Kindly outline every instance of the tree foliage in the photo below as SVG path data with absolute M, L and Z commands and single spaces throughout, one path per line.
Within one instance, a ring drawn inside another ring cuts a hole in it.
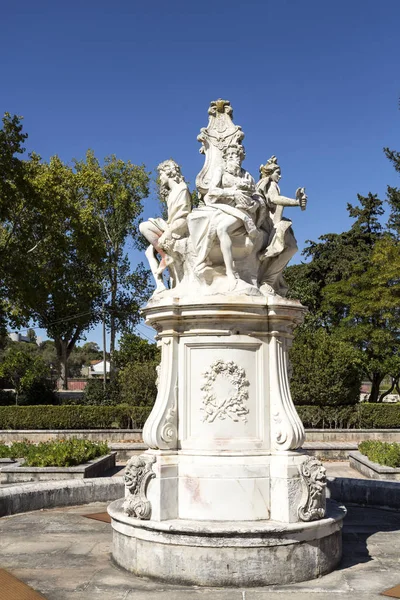
M 385 376 L 390 375 L 394 383 L 393 388 L 398 383 L 400 372 L 400 251 L 399 233 L 400 213 L 399 190 L 389 187 L 387 202 L 389 210 L 386 225 L 381 224 L 384 213 L 384 202 L 371 193 L 366 196 L 358 195 L 358 205 L 347 204 L 349 215 L 353 222 L 349 230 L 339 234 L 328 234 L 321 236 L 317 242 L 309 241 L 304 253 L 310 262 L 288 268 L 286 274 L 291 296 L 299 298 L 310 310 L 294 344 L 294 354 L 298 345 L 304 346 L 302 336 L 304 332 L 318 334 L 321 329 L 333 340 L 344 342 L 357 351 L 357 364 L 362 370 L 363 376 L 372 382 L 370 401 L 375 402 L 383 397 L 380 393 L 380 386 Z M 399 170 L 399 154 L 386 150 L 388 156 Z M 320 368 L 329 371 L 330 365 L 321 363 Z
M 102 282 L 105 258 L 95 216 L 85 200 L 80 181 L 73 169 L 54 155 L 47 164 L 36 155 L 32 155 L 27 164 L 31 186 L 36 196 L 41 198 L 41 211 L 26 210 L 24 218 L 14 232 L 12 259 L 7 274 L 7 298 L 14 308 L 9 315 L 10 320 L 17 324 L 31 320 L 46 331 L 54 340 L 64 388 L 67 386 L 67 361 L 76 343 L 86 331 L 96 324 L 101 317 L 101 303 L 103 299 L 103 289 Z
M 11 344 L 6 352 L 0 365 L 0 377 L 4 378 L 10 381 L 15 391 L 16 401 L 17 405 L 22 394 L 33 396 L 35 391 L 44 392 L 48 389 L 47 382 L 50 376 L 48 367 L 41 356 L 30 348 L 30 344 Z
M 321 328 L 316 331 L 304 330 L 296 337 L 296 341 L 291 350 L 290 355 L 293 372 L 291 380 L 291 391 L 295 403 L 301 405 L 334 406 L 356 404 L 359 400 L 359 393 L 361 382 L 360 356 L 352 345 L 338 339 L 333 335 L 328 334 L 325 329 Z
M 68 368 L 67 363 L 76 344 L 88 331 L 103 319 L 103 304 L 111 334 L 111 350 L 114 350 L 117 327 L 128 328 L 137 322 L 139 307 L 148 295 L 148 275 L 142 264 L 132 271 L 126 251 L 126 241 L 131 235 L 133 245 L 139 244 L 138 222 L 142 207 L 142 199 L 147 195 L 148 175 L 143 166 L 137 166 L 111 156 L 101 165 L 92 152 L 88 151 L 85 161 L 75 161 L 71 167 L 55 155 L 47 163 L 34 153 L 21 159 L 27 135 L 23 132 L 21 118 L 5 114 L 0 136 L 0 334 L 7 320 L 14 327 L 28 326 L 32 322 L 44 329 L 54 341 L 63 387 L 67 387 Z
M 139 233 L 139 220 L 142 210 L 142 200 L 148 195 L 149 175 L 143 166 L 134 165 L 130 161 L 124 162 L 113 155 L 106 158 L 102 166 L 92 151 L 87 151 L 86 161 L 75 161 L 75 167 L 88 203 L 92 209 L 97 221 L 102 242 L 106 256 L 106 260 L 104 280 L 108 298 L 105 306 L 110 335 L 110 353 L 113 364 L 117 329 L 128 329 L 137 324 L 139 317 L 139 307 L 149 295 L 148 272 L 141 263 L 131 272 L 126 245 L 129 238 L 133 247 L 141 247 L 141 237 Z
M 150 343 L 136 334 L 126 332 L 121 338 L 119 344 L 119 349 L 116 353 L 116 363 L 119 368 L 122 368 L 131 363 L 142 363 L 154 361 L 160 362 L 161 358 L 160 350 L 155 343 Z

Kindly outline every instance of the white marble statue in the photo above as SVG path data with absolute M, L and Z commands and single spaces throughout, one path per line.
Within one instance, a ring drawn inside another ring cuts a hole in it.
M 188 235 L 187 217 L 191 209 L 191 197 L 186 183 L 181 173 L 179 165 L 174 160 L 166 160 L 158 166 L 160 185 L 160 195 L 167 203 L 168 216 L 167 221 L 161 218 L 152 218 L 140 224 L 139 229 L 150 244 L 145 253 L 156 282 L 156 293 L 167 289 L 163 279 L 163 272 L 168 266 L 170 273 L 171 288 L 183 277 L 182 266 L 182 260 L 175 248 L 177 240 L 184 238 Z M 160 260 L 156 259 L 159 254 Z
M 159 165 L 161 189 L 168 206 L 168 219 L 151 219 L 139 228 L 151 244 L 147 252 L 158 288 L 142 311 L 147 325 L 155 329 L 161 353 L 156 400 L 143 428 L 144 454 L 130 458 L 125 475 L 125 497 L 114 501 L 108 508 L 113 528 L 113 558 L 118 565 L 134 574 L 187 585 L 247 587 L 288 584 L 322 576 L 333 569 L 341 560 L 341 528 L 345 509 L 326 498 L 326 474 L 322 464 L 301 449 L 306 434 L 291 397 L 288 370 L 289 351 L 295 329 L 303 320 L 306 310 L 299 301 L 280 297 L 286 291 L 281 272 L 297 248 L 290 222 L 281 216 L 284 206 L 306 207 L 306 195 L 302 187 L 292 199 L 282 196 L 279 189 L 280 169 L 274 156 L 262 168 L 258 185 L 244 167 L 243 131 L 232 122 L 232 108 L 226 100 L 218 100 L 209 107 L 209 123 L 198 135 L 205 164 L 196 179 L 200 206 L 191 210 L 190 195 L 178 166 L 171 160 Z M 171 272 L 167 289 L 162 277 L 165 267 Z
M 204 198 L 204 202 L 207 209 L 200 209 L 204 215 L 204 219 L 190 220 L 194 225 L 191 229 L 191 240 L 196 255 L 195 268 L 198 273 L 209 263 L 213 264 L 210 254 L 217 243 L 221 252 L 229 287 L 232 288 L 240 277 L 235 268 L 232 244 L 232 237 L 242 238 L 247 246 L 247 254 L 253 250 L 256 239 L 261 240 L 262 234 L 257 227 L 257 216 L 260 206 L 259 196 L 255 195 L 256 189 L 254 178 L 240 166 L 245 155 L 243 146 L 235 144 L 227 147 L 223 153 L 223 163 L 214 170 L 209 189 Z
M 173 160 L 166 161 L 159 166 L 161 193 L 166 199 L 168 210 L 168 220 L 152 219 L 140 225 L 140 230 L 150 243 L 146 254 L 156 281 L 156 294 L 169 292 L 163 278 L 164 269 L 169 268 L 171 294 L 178 297 L 189 294 L 278 295 L 284 296 L 287 289 L 281 273 L 297 249 L 290 221 L 282 217 L 283 206 L 300 206 L 304 211 L 307 199 L 303 188 L 299 188 L 294 199 L 281 196 L 278 184 L 281 172 L 275 156 L 260 168 L 260 179 L 257 185 L 251 175 L 241 166 L 246 153 L 242 143 L 245 134 L 232 121 L 233 110 L 228 101 L 218 100 L 210 104 L 208 126 L 202 129 L 198 138 L 202 145 L 200 152 L 205 155 L 205 164 L 195 181 L 201 203 L 192 212 L 190 194 L 179 167 Z
M 283 217 L 283 210 L 285 206 L 299 206 L 304 211 L 306 207 L 307 199 L 304 188 L 298 188 L 294 199 L 282 196 L 278 184 L 281 177 L 281 170 L 277 162 L 276 156 L 272 156 L 265 165 L 260 165 L 260 179 L 257 185 L 257 191 L 261 197 L 266 209 L 266 214 L 260 226 L 267 234 L 267 243 L 260 255 L 261 262 L 259 280 L 260 287 L 269 291 L 275 291 L 280 295 L 285 296 L 287 288 L 282 275 L 283 270 L 298 248 L 291 226 L 293 222 Z

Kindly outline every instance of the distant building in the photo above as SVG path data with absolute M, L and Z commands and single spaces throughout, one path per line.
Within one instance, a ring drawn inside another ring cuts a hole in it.
M 32 339 L 29 337 L 18 332 L 8 333 L 8 337 L 14 342 L 37 343 L 35 344 L 39 345 L 43 342 L 41 337 L 36 337 L 36 339 Z
M 82 368 L 82 375 L 86 376 L 89 378 L 99 378 L 103 376 L 104 372 L 104 360 L 92 360 L 89 365 Z M 110 362 L 106 360 L 106 372 L 108 377 L 110 371 Z

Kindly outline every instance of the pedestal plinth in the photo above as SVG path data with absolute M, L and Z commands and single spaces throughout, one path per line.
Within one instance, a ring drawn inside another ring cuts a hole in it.
M 122 500 L 117 500 L 110 505 L 109 510 L 112 519 L 113 533 L 113 558 L 120 566 L 135 574 L 170 582 L 206 586 L 256 586 L 293 583 L 315 578 L 330 572 L 340 563 L 342 551 L 341 528 L 345 510 L 334 502 L 329 502 L 329 516 L 323 520 L 285 525 L 279 522 L 267 521 L 201 522 L 177 519 L 160 522 L 134 519 L 127 516 L 122 509 Z
M 162 351 L 157 400 L 144 428 L 143 439 L 150 449 L 140 457 L 134 457 L 127 465 L 125 502 L 117 501 L 109 507 L 114 533 L 113 556 L 117 563 L 137 574 L 202 585 L 258 585 L 306 580 L 332 570 L 341 558 L 341 522 L 345 511 L 337 508 L 327 514 L 325 508 L 325 473 L 321 464 L 301 452 L 304 430 L 291 399 L 288 376 L 287 356 L 295 326 L 302 321 L 305 309 L 300 303 L 275 296 L 207 296 L 200 299 L 167 297 L 150 301 L 144 312 L 148 323 L 157 330 Z

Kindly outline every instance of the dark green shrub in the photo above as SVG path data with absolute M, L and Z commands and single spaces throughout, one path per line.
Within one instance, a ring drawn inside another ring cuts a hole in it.
M 361 370 L 358 352 L 348 343 L 338 340 L 321 328 L 314 332 L 306 330 L 299 332 L 296 336 L 290 352 L 290 357 L 293 370 L 291 381 L 291 391 L 294 402 L 298 405 L 313 405 L 322 407 L 358 404 L 361 384 Z
M 85 405 L 98 406 L 114 406 L 123 403 L 121 399 L 119 385 L 116 379 L 106 383 L 106 389 L 104 389 L 103 381 L 98 379 L 90 379 L 85 388 L 83 397 L 80 402 Z
M 25 466 L 46 467 L 50 466 L 67 467 L 82 464 L 100 456 L 106 455 L 109 451 L 107 443 L 99 443 L 74 438 L 69 440 L 43 442 L 37 445 L 26 442 L 18 442 L 13 444 L 9 447 L 0 443 L 0 457 L 23 458 Z
M 379 464 L 395 468 L 400 467 L 400 444 L 396 443 L 389 443 L 373 440 L 368 440 L 360 443 L 359 446 L 359 451 L 363 454 L 368 457 L 368 459 Z
M 49 380 L 40 380 L 32 383 L 29 389 L 19 397 L 19 405 L 23 406 L 34 405 L 54 405 L 58 403 L 58 399 L 54 391 L 54 383 Z
M 357 406 L 330 407 L 308 406 L 296 406 L 296 409 L 303 423 L 306 428 L 341 428 L 378 429 L 393 429 L 400 428 L 400 403 L 392 404 L 359 403 Z
M 8 406 L 15 405 L 15 396 L 14 392 L 10 391 L 0 390 L 0 406 Z
M 149 406 L 154 404 L 157 394 L 157 385 L 156 387 L 158 361 L 149 361 L 147 362 L 133 362 L 125 366 L 119 371 L 118 376 L 121 398 L 122 402 L 136 406 Z
M 151 407 L 137 407 L 125 405 L 113 406 L 89 406 L 65 405 L 63 406 L 14 406 L 0 407 L 0 429 L 14 429 L 18 430 L 41 429 L 98 429 L 119 428 L 126 429 L 142 427 L 150 412 Z
M 400 428 L 400 403 L 392 404 L 363 403 L 358 406 L 358 408 L 361 414 L 361 427 L 366 428 L 380 428 L 384 429 L 389 428 Z

